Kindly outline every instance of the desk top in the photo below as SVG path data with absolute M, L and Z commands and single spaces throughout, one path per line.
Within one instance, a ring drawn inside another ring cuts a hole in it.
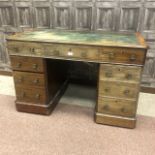
M 147 46 L 143 38 L 139 33 L 129 34 L 109 33 L 103 33 L 85 32 L 65 31 L 60 31 L 50 30 L 46 29 L 48 30 L 36 31 L 27 31 L 19 33 L 15 33 L 14 35 L 8 36 L 7 40 L 27 41 L 36 42 L 43 42 L 58 43 L 81 44 L 88 45 L 107 46 L 123 47 L 142 48 L 147 48 Z

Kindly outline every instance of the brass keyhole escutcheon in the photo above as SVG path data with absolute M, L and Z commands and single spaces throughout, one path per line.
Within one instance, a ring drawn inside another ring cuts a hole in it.
M 32 53 L 35 53 L 35 48 L 32 48 Z
M 68 56 L 73 56 L 74 54 L 71 48 L 70 48 L 67 53 Z

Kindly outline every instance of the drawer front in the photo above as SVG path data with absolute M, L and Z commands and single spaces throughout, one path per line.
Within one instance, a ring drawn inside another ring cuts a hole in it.
M 16 87 L 16 94 L 17 100 L 23 102 L 27 102 L 39 104 L 45 104 L 47 100 L 46 94 L 44 93 L 46 93 L 45 89 L 41 89 L 37 88 L 36 90 L 36 88 Z
M 8 42 L 8 50 L 10 55 L 15 55 L 32 56 L 42 56 L 51 57 L 49 56 L 63 57 L 71 59 L 84 59 L 97 60 L 98 62 L 99 57 L 98 53 L 98 49 L 97 47 L 87 46 L 75 45 L 57 44 L 39 43 L 21 42 L 11 41 L 13 42 Z
M 139 83 L 140 81 L 141 76 L 141 72 L 142 68 L 141 67 L 131 66 L 114 65 L 105 64 L 101 64 L 100 67 L 100 80 L 115 80 L 129 82 L 135 82 Z
M 61 44 L 46 44 L 45 47 L 45 54 L 47 57 L 50 56 L 54 56 L 67 58 L 72 59 L 72 58 L 74 59 L 78 58 L 76 59 L 83 59 L 98 60 L 98 49 L 95 47 L 85 46 L 81 46 L 77 45 L 77 46 Z
M 58 44 L 54 43 L 50 44 L 46 43 L 36 43 L 26 42 L 12 41 L 8 41 L 8 50 L 10 55 L 32 56 L 53 57 L 53 56 L 58 57 L 62 57 L 70 59 L 80 59 L 84 60 L 105 62 L 116 63 L 135 64 L 143 65 L 144 63 L 146 52 L 144 49 L 136 49 L 124 48 L 100 47 L 96 46 L 76 45 Z
M 10 55 L 17 55 L 15 54 L 19 55 L 34 56 L 42 56 L 44 51 L 44 47 L 42 43 L 37 43 L 25 42 L 9 41 L 8 42 L 8 46 L 7 44 L 8 50 Z
M 137 109 L 136 101 L 134 100 L 125 100 L 114 98 L 109 98 L 103 97 L 105 98 L 100 97 L 99 96 L 98 101 L 97 111 L 102 113 L 116 115 L 124 116 L 129 117 L 134 117 L 136 113 L 136 107 Z
M 141 49 L 132 49 L 116 48 L 108 48 L 104 47 L 106 48 L 101 48 L 99 51 L 99 60 L 105 62 L 118 63 L 135 64 L 143 65 L 144 64 L 145 56 L 146 55 L 145 50 Z
M 14 71 L 13 73 L 15 85 L 18 86 L 22 86 L 20 85 L 24 86 L 23 85 L 31 87 L 41 87 L 45 88 L 45 78 L 43 74 L 35 73 L 20 72 Z
M 26 42 L 12 41 L 8 41 L 8 50 L 10 55 L 32 56 L 42 56 L 49 57 L 51 56 L 62 57 L 70 59 L 80 59 L 84 60 L 105 62 L 116 63 L 135 64 L 143 65 L 144 63 L 146 52 L 144 49 L 140 49 L 122 48 L 118 48 L 93 46 L 79 45 L 71 45 L 55 43 L 50 44 L 46 43 L 36 43 Z
M 45 64 L 43 59 L 41 58 L 28 57 L 16 56 L 10 56 L 11 60 L 11 62 L 13 70 L 25 71 L 40 72 L 44 72 L 44 68 L 45 68 L 44 66 Z
M 108 96 L 128 99 L 133 99 L 137 98 L 139 90 L 139 84 L 133 83 L 126 83 L 111 81 L 99 81 L 99 96 Z

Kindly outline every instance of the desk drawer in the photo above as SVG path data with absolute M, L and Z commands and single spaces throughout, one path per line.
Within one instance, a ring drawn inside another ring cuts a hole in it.
M 74 45 L 58 44 L 38 43 L 23 42 L 19 42 L 13 41 L 15 42 L 8 42 L 8 50 L 10 54 L 11 55 L 15 55 L 17 54 L 23 56 L 21 55 L 30 56 L 42 56 L 51 57 L 49 56 L 63 57 L 71 59 L 84 59 L 97 60 L 98 62 L 98 49 L 97 47 L 89 46 Z
M 106 64 L 101 64 L 100 67 L 100 80 L 109 80 L 129 82 L 139 83 L 140 81 L 141 76 L 141 72 L 142 68 L 141 67 L 131 66 L 114 65 Z
M 50 56 L 63 57 L 71 59 L 73 58 L 74 59 L 83 59 L 98 60 L 98 48 L 89 46 L 81 46 L 77 45 L 75 46 L 71 45 L 55 44 L 46 44 L 45 47 L 45 54 L 47 57 Z
M 46 94 L 44 93 L 46 93 L 45 89 L 34 88 L 20 87 L 17 86 L 16 89 L 16 94 L 17 100 L 23 102 L 27 102 L 39 104 L 45 104 L 47 100 Z
M 145 56 L 145 50 L 141 49 L 132 49 L 116 48 L 108 48 L 104 47 L 106 48 L 100 48 L 99 53 L 99 60 L 105 62 L 118 63 L 135 64 L 143 65 L 144 64 Z
M 13 70 L 25 71 L 38 72 L 44 72 L 45 67 L 44 66 L 45 64 L 43 59 L 41 58 L 28 57 L 18 56 L 11 56 L 10 59 L 11 57 L 11 62 Z
M 134 117 L 136 112 L 137 104 L 136 106 L 136 101 L 134 100 L 126 100 L 114 98 L 110 98 L 104 97 L 105 98 L 100 97 L 99 96 L 98 101 L 97 111 L 101 113 L 116 115 L 124 116 L 129 117 Z
M 14 71 L 13 73 L 14 79 L 16 86 L 23 86 L 23 85 L 31 87 L 40 87 L 45 88 L 45 78 L 44 74 L 35 73 L 21 72 Z
M 12 41 L 8 42 L 8 50 L 10 55 L 18 55 L 33 56 L 42 56 L 44 52 L 44 47 L 42 43 L 37 43 L 25 42 Z
M 8 44 L 8 50 L 10 55 L 32 56 L 47 57 L 53 56 L 58 57 L 63 57 L 67 59 L 78 59 L 101 62 L 118 63 L 132 64 L 136 64 L 143 65 L 144 63 L 146 52 L 144 49 L 123 48 L 115 47 L 104 47 L 98 46 L 78 45 L 72 45 L 60 43 L 35 43 L 27 42 L 13 41 L 9 41 Z
M 139 91 L 139 84 L 137 83 L 126 83 L 111 81 L 105 81 L 101 80 L 100 82 L 99 80 L 99 96 L 104 96 L 115 97 L 129 99 L 136 99 Z

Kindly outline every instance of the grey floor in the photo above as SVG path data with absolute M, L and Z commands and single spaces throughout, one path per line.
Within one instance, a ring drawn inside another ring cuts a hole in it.
M 93 107 L 95 106 L 96 94 L 95 95 L 96 90 L 94 88 L 87 86 L 72 84 L 70 84 L 67 89 L 65 93 L 62 98 L 61 97 L 60 103 L 76 105 L 88 107 Z M 138 108 L 137 113 L 141 115 L 150 116 L 151 116 L 155 117 L 155 94 L 141 93 L 140 94 L 140 95 L 138 103 Z M 8 76 L 0 76 L 0 94 L 15 96 L 13 78 Z

